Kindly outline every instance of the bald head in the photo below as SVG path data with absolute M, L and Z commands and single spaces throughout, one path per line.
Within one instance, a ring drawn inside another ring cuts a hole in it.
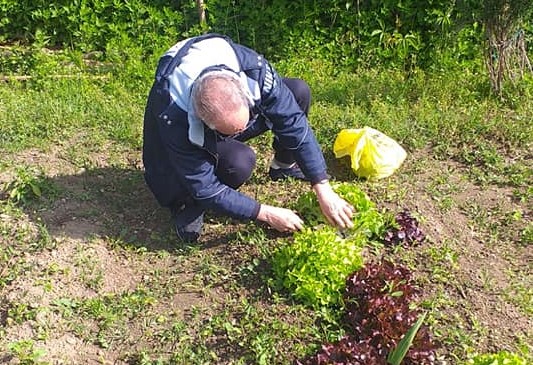
M 212 129 L 214 129 L 226 135 L 232 135 L 237 133 L 245 128 L 249 118 L 249 111 L 248 100 L 241 84 L 237 77 L 223 71 L 215 71 L 207 73 L 194 82 L 192 93 L 193 108 L 197 116 Z

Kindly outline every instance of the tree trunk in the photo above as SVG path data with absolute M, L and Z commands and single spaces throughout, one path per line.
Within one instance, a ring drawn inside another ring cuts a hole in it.
M 206 21 L 205 11 L 204 0 L 196 0 L 197 9 L 199 18 L 199 21 L 200 25 L 204 25 Z
M 494 92 L 501 96 L 504 82 L 506 80 L 513 82 L 523 77 L 525 72 L 529 72 L 533 71 L 531 64 L 528 57 L 526 48 L 525 31 L 521 28 L 521 24 L 526 14 L 531 14 L 533 10 L 530 0 L 485 0 L 482 21 L 484 25 L 486 34 L 485 41 L 485 52 L 484 56 L 489 75 L 492 88 Z

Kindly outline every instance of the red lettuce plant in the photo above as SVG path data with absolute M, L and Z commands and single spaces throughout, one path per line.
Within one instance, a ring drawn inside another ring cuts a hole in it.
M 425 235 L 419 227 L 418 221 L 412 216 L 408 210 L 404 210 L 396 215 L 395 220 L 398 227 L 393 227 L 386 231 L 383 240 L 387 243 L 392 245 L 403 244 L 410 245 L 424 241 Z
M 371 263 L 348 277 L 344 297 L 346 309 L 346 318 L 347 324 L 356 338 L 360 339 L 371 338 L 373 344 L 379 352 L 385 355 L 396 347 L 401 338 L 413 325 L 420 315 L 419 311 L 410 309 L 410 304 L 417 298 L 418 290 L 413 286 L 410 269 L 385 261 L 381 263 Z M 404 362 L 406 364 L 432 364 L 435 357 L 435 348 L 430 339 L 428 330 L 426 326 L 422 326 L 418 332 Z
M 303 362 L 299 361 L 296 362 L 297 365 L 328 365 L 332 364 L 339 365 L 387 365 L 385 357 L 381 354 L 379 354 L 378 350 L 369 343 L 369 340 L 363 341 L 359 341 L 353 336 L 349 335 L 343 337 L 341 340 L 333 344 L 325 344 L 317 354 L 304 360 Z
M 396 266 L 389 262 L 368 264 L 348 277 L 343 298 L 346 310 L 345 318 L 348 335 L 336 343 L 324 345 L 320 351 L 315 355 L 297 364 L 314 365 L 332 364 L 341 365 L 355 364 L 376 365 L 387 364 L 387 355 L 396 348 L 403 335 L 408 332 L 420 315 L 419 311 L 409 309 L 411 301 L 417 298 L 417 290 L 411 283 L 411 272 L 403 266 Z M 403 365 L 432 365 L 435 360 L 435 346 L 431 341 L 427 327 L 423 325 L 417 333 L 411 346 L 404 359 Z

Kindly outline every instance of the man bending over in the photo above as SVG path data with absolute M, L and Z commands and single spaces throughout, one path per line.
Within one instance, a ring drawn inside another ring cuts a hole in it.
M 160 204 L 170 209 L 178 238 L 184 241 L 195 242 L 202 231 L 204 211 L 210 210 L 239 219 L 263 221 L 281 233 L 303 229 L 303 221 L 293 210 L 260 203 L 237 190 L 251 175 L 256 159 L 254 151 L 244 142 L 269 130 L 274 134 L 274 156 L 269 171 L 270 179 L 277 180 L 291 177 L 309 182 L 318 199 L 321 210 L 329 223 L 342 229 L 352 226 L 353 207 L 334 192 L 329 183 L 324 158 L 307 118 L 311 99 L 309 87 L 302 79 L 281 78 L 267 61 L 255 51 L 233 42 L 224 35 L 209 34 L 181 41 L 168 50 L 159 61 L 154 82 L 149 95 L 145 112 L 143 155 L 146 182 Z

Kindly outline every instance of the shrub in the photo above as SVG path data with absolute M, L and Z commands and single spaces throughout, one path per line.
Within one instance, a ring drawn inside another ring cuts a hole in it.
M 49 46 L 60 47 L 71 47 L 85 51 L 104 50 L 108 42 L 119 39 L 127 39 L 133 44 L 150 50 L 162 41 L 167 43 L 169 39 L 175 40 L 181 30 L 185 29 L 186 21 L 181 11 L 164 0 L 148 1 L 142 0 L 122 1 L 102 0 L 48 1 L 38 0 L 34 1 L 24 0 L 15 1 L 11 0 L 0 0 L 0 32 L 5 38 L 0 41 L 19 39 L 25 42 L 32 43 L 38 33 L 42 33 L 47 37 Z

